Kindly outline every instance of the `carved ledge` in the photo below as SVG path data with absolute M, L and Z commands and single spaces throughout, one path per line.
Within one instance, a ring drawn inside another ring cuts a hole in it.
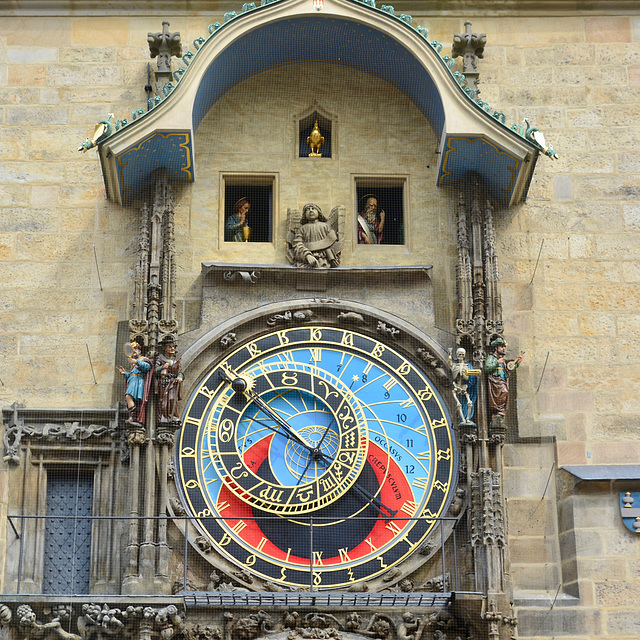
M 378 284 L 402 281 L 404 279 L 415 281 L 417 275 L 429 281 L 432 265 L 380 266 L 341 266 L 329 269 L 303 268 L 291 265 L 239 264 L 232 264 L 205 262 L 202 266 L 203 286 L 218 286 L 222 284 L 237 286 L 267 285 L 276 282 L 284 282 L 300 291 L 324 291 L 331 287 L 350 282 L 357 278 L 365 281 L 370 280 Z
M 504 0 L 458 0 L 453 11 L 450 2 L 444 0 L 404 0 L 396 5 L 398 10 L 411 11 L 418 15 L 426 14 L 432 16 L 446 15 L 479 16 L 511 15 L 515 16 L 534 15 L 589 15 L 594 14 L 603 15 L 633 14 L 637 8 L 637 0 L 610 0 L 605 3 L 595 0 L 522 0 L 506 10 Z M 47 16 L 68 16 L 71 9 L 76 14 L 87 12 L 100 15 L 107 12 L 103 0 L 62 0 L 47 5 Z M 149 3 L 136 0 L 111 0 L 108 11 L 109 15 L 121 14 L 126 15 L 149 15 Z M 3 15 L 26 16 L 42 16 L 42 0 L 14 0 L 10 8 L 3 11 Z M 211 9 L 210 0 L 190 0 L 189 4 L 184 6 L 175 5 L 170 14 L 178 16 L 191 16 L 196 12 L 210 13 Z M 242 5 L 235 0 L 224 0 L 215 5 L 220 13 L 238 9 Z
M 49 446 L 53 442 L 63 442 L 68 446 L 82 443 L 85 447 L 88 440 L 105 440 L 112 441 L 120 423 L 120 408 L 119 404 L 106 408 L 88 408 L 84 409 L 74 408 L 57 409 L 47 408 L 28 408 L 15 401 L 12 405 L 3 407 L 2 417 L 6 427 L 4 437 L 4 460 L 14 463 L 20 463 L 20 450 L 23 439 L 41 440 Z

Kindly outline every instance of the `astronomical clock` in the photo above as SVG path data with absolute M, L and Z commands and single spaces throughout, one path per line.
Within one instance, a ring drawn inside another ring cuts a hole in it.
M 361 304 L 356 310 L 336 301 L 327 304 L 307 301 L 299 307 L 238 322 L 231 333 L 212 332 L 185 357 L 200 374 L 184 407 L 182 427 L 176 438 L 176 478 L 180 499 L 191 522 L 191 540 L 202 555 L 224 571 L 247 570 L 253 587 L 263 591 L 265 582 L 284 589 L 347 589 L 365 581 L 373 586 L 425 563 L 435 531 L 440 545 L 439 517 L 445 516 L 457 483 L 456 440 L 444 394 L 444 363 L 441 350 L 410 324 L 397 328 Z

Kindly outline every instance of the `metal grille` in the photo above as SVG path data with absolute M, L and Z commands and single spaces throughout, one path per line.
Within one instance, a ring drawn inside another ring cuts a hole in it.
M 44 568 L 43 579 L 43 593 L 57 594 L 62 593 L 85 594 L 89 593 L 91 544 L 91 521 L 93 497 L 93 474 L 89 472 L 74 473 L 55 471 L 49 471 L 47 475 L 47 516 L 45 530 Z
M 344 592 L 326 593 L 270 593 L 216 592 L 181 592 L 186 606 L 193 607 L 211 605 L 228 607 L 232 606 L 251 607 L 297 606 L 350 607 L 373 607 L 377 608 L 397 606 L 404 607 L 444 607 L 454 599 L 454 593 L 348 593 Z

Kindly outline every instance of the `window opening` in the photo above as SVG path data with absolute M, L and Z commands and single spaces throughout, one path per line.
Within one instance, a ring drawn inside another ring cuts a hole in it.
M 356 219 L 358 244 L 404 245 L 405 240 L 404 193 L 404 178 L 395 179 L 356 178 L 357 220 Z
M 224 242 L 271 242 L 272 238 L 273 214 L 273 177 L 251 176 L 225 176 L 224 181 Z
M 320 135 L 324 139 L 321 147 L 319 151 L 319 157 L 328 158 L 332 157 L 331 149 L 332 145 L 332 121 L 315 111 L 313 113 L 299 121 L 299 157 L 314 157 L 308 139 L 311 136 L 316 124 Z

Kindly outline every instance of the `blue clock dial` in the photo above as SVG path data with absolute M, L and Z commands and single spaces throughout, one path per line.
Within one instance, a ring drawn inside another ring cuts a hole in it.
M 262 578 L 296 587 L 336 588 L 379 576 L 417 550 L 436 525 L 436 517 L 443 515 L 455 487 L 456 447 L 447 407 L 427 376 L 409 358 L 373 337 L 354 331 L 315 325 L 276 331 L 239 346 L 211 369 L 189 400 L 177 447 L 177 459 L 184 500 L 199 529 L 228 560 L 240 564 Z

